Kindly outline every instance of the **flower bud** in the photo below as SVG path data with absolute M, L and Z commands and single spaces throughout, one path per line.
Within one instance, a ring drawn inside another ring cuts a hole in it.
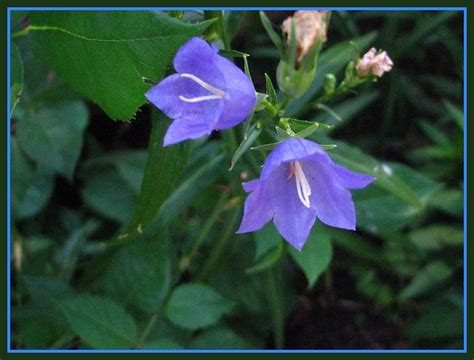
M 358 77 L 365 77 L 371 74 L 380 77 L 386 72 L 390 71 L 394 64 L 386 52 L 386 51 L 377 52 L 375 48 L 371 48 L 358 62 L 356 68 Z
M 288 18 L 283 22 L 282 27 L 283 33 L 286 34 L 288 46 L 283 57 L 278 66 L 277 71 L 277 79 L 280 89 L 291 97 L 296 98 L 302 95 L 311 85 L 316 74 L 317 61 L 322 44 L 327 40 L 327 28 L 330 15 L 330 11 L 296 11 L 293 16 Z
M 336 86 L 336 78 L 333 73 L 332 75 L 331 73 L 325 75 L 324 84 L 324 94 L 327 95 L 331 95 L 335 92 Z
M 292 19 L 295 25 L 297 53 L 297 59 L 296 57 L 297 64 L 300 64 L 304 56 L 313 48 L 327 41 L 327 28 L 330 11 L 323 11 L 303 10 L 301 11 L 296 11 L 292 17 L 288 17 L 282 24 L 283 33 L 287 35 L 288 43 L 289 43 L 292 36 Z

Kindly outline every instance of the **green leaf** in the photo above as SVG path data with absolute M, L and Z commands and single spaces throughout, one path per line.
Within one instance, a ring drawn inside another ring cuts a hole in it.
M 324 76 L 329 73 L 335 74 L 344 68 L 348 62 L 352 59 L 352 50 L 351 41 L 362 51 L 369 47 L 376 37 L 376 32 L 371 32 L 364 35 L 345 42 L 339 43 L 326 50 L 322 51 L 319 57 L 317 73 L 310 88 L 301 96 L 290 103 L 284 116 L 294 116 L 304 111 L 308 106 L 315 95 L 322 90 L 324 83 Z
M 280 235 L 273 224 L 267 224 L 260 230 L 254 233 L 255 243 L 256 247 L 255 252 L 255 260 L 259 259 L 271 250 L 277 248 L 282 241 L 282 239 Z
M 243 22 L 248 14 L 248 11 L 239 11 L 233 10 L 231 11 L 224 11 L 224 17 L 225 31 L 227 35 L 229 43 L 234 37 L 237 33 Z
M 233 156 L 231 161 L 231 165 L 229 169 L 229 171 L 231 171 L 239 160 L 251 146 L 259 136 L 263 130 L 256 125 L 255 125 L 248 131 L 248 136 L 244 138 L 238 147 Z
M 31 14 L 28 30 L 33 38 L 38 55 L 45 61 L 76 90 L 82 93 L 95 102 L 113 119 L 128 120 L 133 117 L 138 108 L 145 103 L 144 93 L 149 89 L 143 78 L 159 81 L 179 47 L 192 37 L 200 35 L 210 23 L 188 24 L 182 23 L 160 12 L 145 11 L 108 11 L 104 12 L 84 11 L 64 12 L 38 11 Z
M 249 275 L 261 272 L 275 265 L 283 256 L 286 252 L 287 246 L 276 229 L 272 224 L 267 224 L 264 228 L 255 233 L 254 238 L 255 236 L 256 249 L 255 258 L 257 261 L 251 267 L 247 268 L 245 272 Z
M 94 219 L 89 219 L 88 221 L 72 231 L 65 241 L 63 246 L 59 252 L 56 255 L 55 259 L 60 268 L 60 276 L 66 280 L 70 280 L 75 270 L 80 255 L 87 240 L 99 227 L 99 222 Z
M 368 107 L 378 98 L 379 94 L 376 90 L 371 92 L 359 94 L 352 98 L 345 100 L 330 108 L 324 109 L 322 110 L 326 110 L 326 114 L 320 114 L 314 117 L 313 119 L 325 124 L 332 125 L 332 129 L 335 129 L 340 126 L 349 122 Z M 335 116 L 337 113 L 337 119 Z
M 464 206 L 463 191 L 458 189 L 442 189 L 438 191 L 431 196 L 428 201 L 429 206 L 433 207 L 451 215 L 461 217 L 463 213 Z
M 15 41 L 21 54 L 24 69 L 28 69 L 24 73 L 23 90 L 20 103 L 24 109 L 43 107 L 47 104 L 54 105 L 60 102 L 71 100 L 78 100 L 81 96 L 70 88 L 62 78 L 57 74 L 47 65 L 40 61 L 34 49 L 34 40 L 30 37 L 18 37 Z
M 222 163 L 225 158 L 223 154 L 219 154 L 209 161 L 204 163 L 201 167 L 193 171 L 192 175 L 182 177 L 185 179 L 172 193 L 166 201 L 162 205 L 154 222 L 150 227 L 154 230 L 161 225 L 169 223 L 184 209 L 192 202 L 194 198 L 215 181 L 221 173 L 219 170 L 224 169 Z
M 303 249 L 299 252 L 290 246 L 290 254 L 303 271 L 308 281 L 308 286 L 311 287 L 315 284 L 320 275 L 328 268 L 332 258 L 332 248 L 329 234 L 325 232 L 323 227 L 317 225 L 312 231 Z
M 278 99 L 277 94 L 274 87 L 270 77 L 269 77 L 267 73 L 265 73 L 265 81 L 267 94 L 271 103 L 274 105 L 277 105 L 278 103 Z
M 99 156 L 88 161 L 84 164 L 84 168 L 110 165 L 116 168 L 122 178 L 130 187 L 137 196 L 140 194 L 142 179 L 143 181 L 143 175 L 147 159 L 147 152 L 143 150 L 127 150 L 125 151 L 121 151 L 109 153 Z
M 287 246 L 283 241 L 280 241 L 277 247 L 270 250 L 258 261 L 252 266 L 246 269 L 245 272 L 248 275 L 256 274 L 268 269 L 277 264 L 286 252 Z
M 264 27 L 271 40 L 274 44 L 277 49 L 279 50 L 280 54 L 284 54 L 284 48 L 281 37 L 277 34 L 273 28 L 273 26 L 270 21 L 266 15 L 263 11 L 259 12 L 262 24 Z
M 35 169 L 26 157 L 19 145 L 16 137 L 12 137 L 11 142 L 12 174 L 12 208 L 13 216 L 17 219 L 22 219 L 32 217 L 42 210 L 47 203 L 52 194 L 54 186 L 54 177 L 47 171 L 41 168 Z
M 191 342 L 188 347 L 190 349 L 233 349 L 237 350 L 244 349 L 253 349 L 256 347 L 254 345 L 243 339 L 230 328 L 222 327 L 210 329 L 204 331 Z
M 412 339 L 427 339 L 442 338 L 443 340 L 447 338 L 461 337 L 463 334 L 463 311 L 457 307 L 445 302 L 437 302 L 428 305 L 417 319 L 410 324 L 405 332 L 405 335 Z
M 156 311 L 164 300 L 170 290 L 171 282 L 171 264 L 169 244 L 169 240 L 166 233 L 160 232 L 159 238 L 137 239 L 118 251 L 108 262 L 107 267 L 103 269 L 103 273 L 94 285 L 94 287 L 119 302 L 124 306 L 133 306 L 142 311 L 149 314 Z
M 378 162 L 377 160 L 357 149 L 342 142 L 334 142 L 338 147 L 331 152 L 331 157 L 339 164 L 352 170 L 370 175 L 375 176 L 376 180 L 373 185 L 383 189 L 391 193 L 403 201 L 412 206 L 419 209 L 423 207 L 424 203 L 420 197 L 411 187 L 407 182 L 409 180 L 408 177 L 404 179 L 400 177 L 397 170 L 402 171 L 400 167 L 395 170 L 391 164 Z M 410 169 L 406 167 L 402 167 L 408 172 Z M 420 174 L 422 178 L 424 177 Z
M 87 109 L 83 103 L 79 101 L 69 101 L 45 107 L 27 110 L 18 122 L 17 129 L 18 139 L 22 148 L 29 157 L 37 163 L 39 167 L 58 173 L 71 180 L 82 148 L 83 140 L 83 134 L 88 122 L 88 113 Z
M 382 169 L 389 176 L 395 180 L 386 184 L 379 184 L 377 180 L 371 185 L 363 189 L 352 192 L 357 211 L 357 225 L 372 233 L 382 235 L 390 235 L 391 232 L 401 229 L 414 222 L 426 210 L 428 202 L 435 192 L 441 188 L 441 185 L 423 175 L 423 174 L 403 165 L 395 163 L 387 163 L 374 166 L 375 170 Z M 409 203 L 405 197 L 408 193 L 404 190 L 409 188 L 421 205 L 416 207 L 413 201 Z M 402 197 L 400 192 L 404 192 L 406 194 Z M 361 159 L 359 164 L 363 164 L 364 160 Z M 398 184 L 404 184 L 400 188 Z M 340 148 L 336 148 L 334 152 Z
M 202 328 L 215 324 L 224 315 L 229 313 L 233 309 L 234 302 L 223 297 L 210 287 L 200 284 L 195 283 L 182 285 L 176 288 L 172 293 L 164 308 L 164 312 L 168 319 L 178 326 L 192 330 L 196 330 Z
M 443 103 L 448 113 L 458 126 L 461 131 L 465 130 L 464 129 L 464 114 L 462 110 L 454 105 L 450 102 L 446 100 Z
M 10 56 L 10 118 L 13 113 L 16 106 L 20 100 L 22 94 L 23 88 L 23 75 L 24 71 L 23 66 L 23 62 L 18 48 L 15 43 L 11 43 Z
M 28 298 L 27 302 L 18 307 L 14 305 L 12 311 L 13 320 L 17 326 L 17 334 L 21 341 L 22 345 L 27 348 L 43 349 L 48 348 L 59 338 L 69 331 L 63 314 L 56 306 L 55 302 L 59 299 L 70 299 L 74 294 L 72 288 L 64 281 L 57 278 L 46 276 L 37 276 L 27 275 L 20 278 L 21 283 L 24 287 Z
M 89 171 L 85 179 L 85 185 L 81 192 L 83 200 L 87 206 L 108 219 L 114 220 L 120 223 L 125 223 L 130 220 L 133 214 L 133 210 L 136 204 L 137 198 L 128 184 L 122 178 L 117 170 L 113 168 L 100 169 L 94 168 L 95 171 Z
M 89 345 L 97 349 L 121 349 L 132 348 L 135 344 L 137 340 L 137 328 L 133 317 L 121 306 L 109 299 L 88 295 L 79 295 L 74 298 L 66 300 L 59 300 L 57 304 L 66 317 L 73 331 L 83 339 Z
M 451 276 L 453 272 L 453 269 L 445 263 L 441 261 L 433 261 L 420 270 L 410 282 L 402 291 L 399 296 L 401 300 L 405 300 L 418 297 L 427 293 L 448 280 Z
M 413 243 L 421 250 L 437 251 L 447 247 L 461 247 L 463 243 L 464 232 L 461 226 L 457 227 L 443 224 L 434 224 L 425 227 L 416 229 L 409 233 L 408 237 L 412 243 Z
M 132 220 L 122 235 L 127 236 L 131 234 L 140 235 L 151 223 L 156 216 L 160 208 L 173 192 L 184 168 L 189 159 L 190 153 L 189 142 L 167 147 L 163 147 L 163 138 L 170 121 L 160 112 L 154 112 L 152 129 L 148 149 L 148 156 L 143 178 L 140 196 Z

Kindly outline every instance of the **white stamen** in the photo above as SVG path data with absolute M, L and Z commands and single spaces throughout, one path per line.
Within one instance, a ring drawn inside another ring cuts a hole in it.
M 185 102 L 192 103 L 193 103 L 210 100 L 220 99 L 223 97 L 216 95 L 209 95 L 192 98 L 187 98 L 181 95 L 180 94 L 179 99 Z
M 180 95 L 179 99 L 185 102 L 194 103 L 204 101 L 220 99 L 225 96 L 225 92 L 209 84 L 198 77 L 192 74 L 186 73 L 182 73 L 184 74 L 180 74 L 181 77 L 188 78 L 196 83 L 213 94 L 214 95 L 209 95 L 192 98 L 188 98 Z
M 295 161 L 292 165 L 292 169 L 291 169 L 295 176 L 296 187 L 298 196 L 301 202 L 305 207 L 310 208 L 310 202 L 311 188 L 307 179 L 304 173 L 300 161 Z

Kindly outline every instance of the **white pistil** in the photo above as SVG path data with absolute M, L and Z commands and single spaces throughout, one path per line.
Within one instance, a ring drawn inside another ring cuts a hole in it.
M 296 187 L 298 196 L 300 201 L 305 207 L 310 208 L 310 202 L 311 188 L 309 183 L 303 171 L 301 163 L 299 161 L 291 162 L 290 179 L 293 174 L 295 177 Z
M 187 78 L 195 82 L 203 88 L 207 90 L 214 95 L 209 95 L 201 96 L 193 98 L 188 98 L 181 95 L 180 94 L 179 99 L 185 102 L 191 103 L 195 103 L 203 101 L 214 100 L 223 98 L 225 96 L 225 92 L 209 84 L 198 77 L 192 74 L 184 73 L 179 75 L 184 78 Z

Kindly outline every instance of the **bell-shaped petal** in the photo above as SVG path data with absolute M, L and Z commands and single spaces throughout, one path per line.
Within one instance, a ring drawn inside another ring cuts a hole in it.
M 174 66 L 177 73 L 165 78 L 145 94 L 148 100 L 160 109 L 169 117 L 179 123 L 171 126 L 165 137 L 164 145 L 170 145 L 188 139 L 192 139 L 209 134 L 214 130 L 223 130 L 237 125 L 245 119 L 253 109 L 256 103 L 256 94 L 254 86 L 248 77 L 234 64 L 218 54 L 218 48 L 197 37 L 190 40 L 179 49 L 174 59 Z
M 298 250 L 302 249 L 317 218 L 327 225 L 355 231 L 356 225 L 355 209 L 351 194 L 348 189 L 365 187 L 375 179 L 370 176 L 356 173 L 335 164 L 324 150 L 316 143 L 298 138 L 291 138 L 277 145 L 266 159 L 260 179 L 244 183 L 244 188 L 249 194 L 245 203 L 243 220 L 238 232 L 242 233 L 258 230 L 272 219 L 280 234 L 293 246 Z

